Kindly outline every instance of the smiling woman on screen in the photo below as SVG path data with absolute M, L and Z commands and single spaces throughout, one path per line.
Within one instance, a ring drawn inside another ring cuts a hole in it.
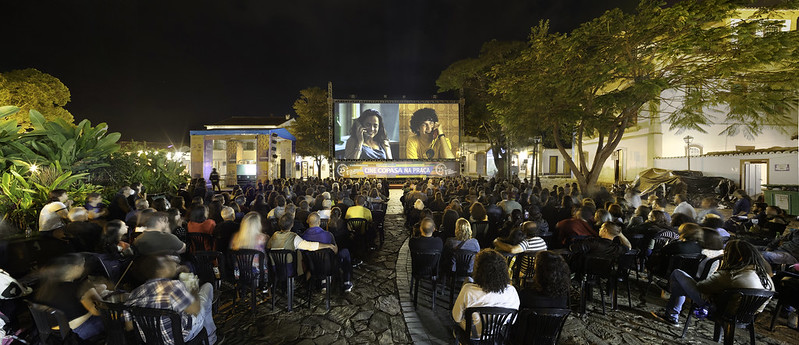
M 350 132 L 350 136 L 346 143 L 345 154 L 345 159 L 393 159 L 382 116 L 377 110 L 367 109 L 354 121 Z
M 438 116 L 434 110 L 430 108 L 423 108 L 414 112 L 410 120 L 410 129 L 415 134 L 407 138 L 406 145 L 406 159 L 454 159 L 455 157 L 452 151 L 450 140 L 442 133 L 442 129 L 439 122 Z

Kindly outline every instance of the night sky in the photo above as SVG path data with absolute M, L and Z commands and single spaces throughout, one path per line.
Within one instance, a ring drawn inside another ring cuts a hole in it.
M 363 0 L 306 1 L 232 0 L 150 1 L 59 1 L 1 0 L 3 51 L 0 55 L 0 72 L 33 67 L 59 78 L 71 90 L 72 100 L 66 107 L 78 119 L 89 118 L 93 123 L 108 122 L 112 131 L 121 131 L 124 140 L 188 142 L 188 131 L 234 116 L 281 116 L 294 111 L 290 108 L 300 89 L 311 86 L 325 87 L 332 80 L 335 97 L 382 98 L 385 93 L 390 98 L 429 99 L 436 92 L 435 79 L 453 61 L 477 55 L 481 45 L 488 40 L 523 40 L 540 19 L 550 19 L 553 30 L 565 32 L 611 8 L 633 9 L 637 1 L 560 0 L 556 1 L 518 0 L 415 0 L 393 1 Z

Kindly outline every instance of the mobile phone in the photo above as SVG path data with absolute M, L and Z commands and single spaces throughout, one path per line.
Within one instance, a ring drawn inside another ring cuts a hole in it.
M 527 210 L 525 210 L 524 215 L 525 220 L 529 219 L 529 211 Z

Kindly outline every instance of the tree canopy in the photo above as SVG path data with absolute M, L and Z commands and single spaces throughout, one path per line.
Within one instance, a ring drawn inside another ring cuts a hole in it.
M 321 158 L 329 155 L 329 130 L 328 99 L 326 90 L 316 87 L 312 87 L 300 90 L 300 97 L 294 102 L 293 106 L 296 116 L 294 122 L 288 130 L 296 137 L 295 148 L 297 154 L 303 156 L 311 156 L 316 158 L 318 170 L 321 178 Z
M 32 68 L 16 70 L 0 74 L 0 104 L 20 107 L 20 111 L 8 117 L 8 120 L 15 120 L 23 130 L 33 129 L 33 125 L 30 121 L 29 112 L 33 108 L 45 115 L 45 119 L 51 121 L 60 119 L 71 125 L 74 120 L 73 115 L 63 107 L 70 101 L 71 95 L 69 89 L 57 78 L 51 75 Z
M 603 165 L 618 145 L 628 127 L 641 116 L 660 116 L 658 105 L 665 101 L 674 109 L 665 116 L 672 129 L 691 129 L 701 131 L 713 122 L 727 124 L 723 134 L 731 135 L 741 132 L 751 136 L 760 133 L 766 125 L 779 127 L 796 122 L 788 110 L 795 108 L 799 86 L 799 39 L 797 31 L 781 32 L 774 21 L 755 19 L 742 20 L 730 26 L 724 22 L 736 16 L 736 2 L 722 0 L 684 1 L 668 6 L 658 1 L 643 0 L 633 14 L 614 9 L 566 34 L 550 32 L 546 21 L 532 29 L 526 47 L 515 57 L 494 65 L 488 75 L 492 80 L 489 90 L 494 97 L 487 107 L 494 112 L 510 137 L 526 137 L 532 132 L 543 130 L 552 133 L 555 143 L 583 189 L 594 187 Z M 560 142 L 572 134 L 581 153 L 583 140 L 590 137 L 599 141 L 592 162 L 574 159 Z M 650 108 L 657 111 L 651 113 L 642 111 Z

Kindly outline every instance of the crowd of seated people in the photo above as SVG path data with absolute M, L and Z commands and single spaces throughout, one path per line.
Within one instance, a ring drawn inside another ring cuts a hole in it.
M 214 240 L 195 250 L 219 251 L 224 255 L 240 249 L 252 249 L 264 252 L 271 249 L 310 250 L 331 249 L 338 257 L 336 268 L 344 291 L 352 291 L 352 234 L 347 230 L 346 220 L 361 217 L 372 223 L 372 211 L 384 211 L 388 196 L 388 184 L 379 180 L 315 179 L 303 180 L 277 180 L 242 189 L 236 185 L 232 191 L 215 192 L 208 188 L 203 179 L 197 179 L 189 185 L 182 185 L 173 195 L 149 197 L 142 182 L 120 189 L 106 205 L 99 194 L 89 194 L 84 205 L 74 205 L 66 191 L 57 189 L 50 193 L 50 201 L 41 211 L 39 217 L 39 239 L 59 244 L 59 250 L 43 252 L 51 256 L 42 259 L 42 268 L 31 267 L 32 301 L 64 311 L 74 333 L 81 339 L 88 339 L 103 334 L 103 323 L 99 320 L 96 306 L 111 290 L 128 291 L 126 305 L 173 310 L 181 315 L 184 341 L 191 339 L 204 328 L 212 345 L 218 340 L 210 307 L 214 292 L 210 285 L 192 286 L 191 281 L 178 279 L 180 274 L 194 271 L 191 234 L 209 235 Z M 90 271 L 89 258 L 100 259 L 107 273 Z M 293 263 L 300 274 L 306 269 L 301 262 Z M 253 270 L 261 268 L 258 262 L 253 262 Z M 4 302 L 2 312 L 9 311 Z M 24 308 L 12 307 L 18 312 Z
M 566 299 L 571 282 L 569 273 L 581 268 L 580 260 L 584 257 L 603 257 L 613 260 L 633 249 L 637 249 L 636 263 L 663 281 L 662 288 L 676 287 L 666 310 L 657 315 L 668 323 L 672 323 L 685 295 L 695 294 L 697 283 L 690 285 L 684 275 L 694 279 L 704 272 L 710 281 L 737 280 L 743 266 L 764 277 L 771 275 L 764 267 L 773 264 L 794 265 L 799 257 L 799 234 L 786 230 L 789 220 L 782 210 L 773 206 L 762 206 L 762 211 L 752 215 L 745 209 L 750 201 L 743 191 L 735 191 L 739 216 L 748 219 L 747 227 L 735 227 L 725 220 L 715 198 L 703 198 L 700 207 L 694 208 L 685 194 L 676 194 L 673 198 L 674 212 L 666 212 L 666 198 L 656 194 L 644 200 L 635 192 L 625 197 L 615 197 L 603 189 L 589 196 L 581 195 L 576 185 L 547 189 L 528 181 L 458 177 L 407 181 L 402 199 L 406 214 L 412 220 L 407 225 L 412 237 L 410 241 L 410 252 L 441 248 L 442 258 L 446 258 L 444 274 L 455 270 L 455 260 L 450 255 L 455 250 L 465 248 L 485 256 L 502 257 L 502 274 L 495 272 L 496 286 L 485 287 L 478 282 L 478 265 L 476 261 L 471 279 L 461 290 L 452 315 L 456 322 L 463 322 L 465 308 L 477 306 L 515 306 L 520 295 L 523 306 L 567 307 Z M 503 289 L 504 275 L 514 271 L 512 257 L 522 253 L 535 255 L 532 279 L 521 279 L 515 295 Z M 677 269 L 666 272 L 674 255 L 695 255 L 702 260 L 689 273 Z M 720 284 L 699 282 L 700 290 L 705 292 L 705 286 L 714 286 L 713 294 L 726 288 L 745 287 L 772 289 L 768 284 Z M 435 195 L 436 212 L 426 206 L 428 195 Z M 731 258 L 743 257 L 747 265 L 724 263 Z M 763 246 L 754 246 L 768 237 L 772 238 Z M 637 202 L 635 209 L 627 198 Z M 482 229 L 486 222 L 489 228 L 485 233 Z M 486 233 L 488 242 L 479 237 Z M 436 236 L 445 241 L 443 247 Z M 444 212 L 437 211 L 444 205 Z

